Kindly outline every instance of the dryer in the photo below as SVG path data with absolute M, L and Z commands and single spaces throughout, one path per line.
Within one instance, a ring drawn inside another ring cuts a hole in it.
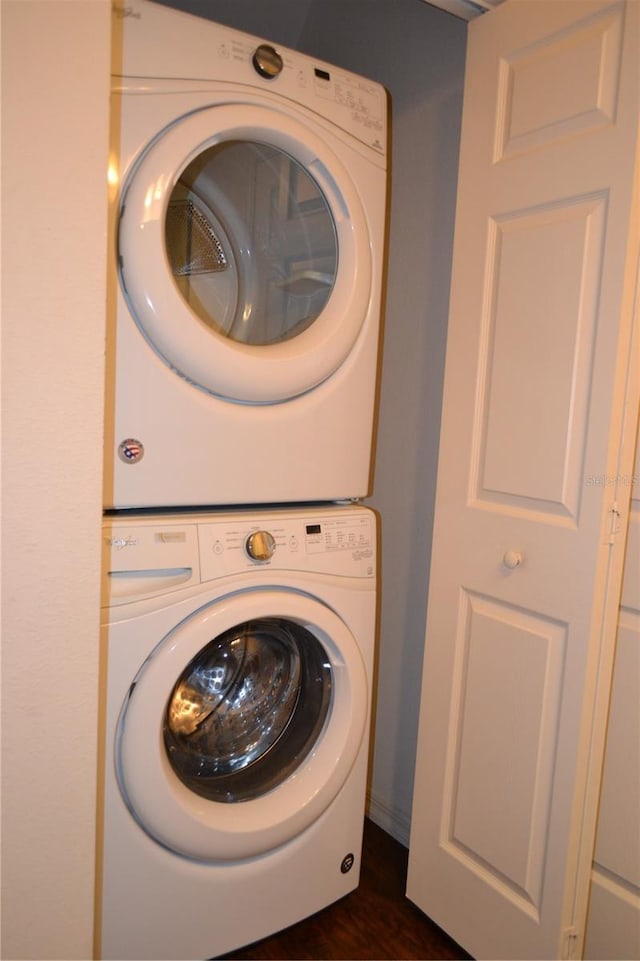
M 105 507 L 120 508 L 328 501 L 369 494 L 377 373 L 386 212 L 387 97 L 380 85 L 302 54 L 146 0 L 133 0 L 115 7 L 112 148 L 110 162 L 112 241 L 110 285 L 112 311 L 106 457 Z
M 271 511 L 118 516 L 104 521 L 103 644 L 107 663 L 101 846 L 99 953 L 102 958 L 192 959 L 218 956 L 297 922 L 357 887 L 364 813 L 376 608 L 376 517 L 368 508 L 343 506 Z

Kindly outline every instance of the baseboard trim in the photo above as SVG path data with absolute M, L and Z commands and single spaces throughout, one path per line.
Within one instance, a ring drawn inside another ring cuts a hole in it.
M 410 818 L 387 804 L 372 794 L 368 794 L 366 801 L 366 815 L 377 825 L 384 830 L 405 847 L 409 848 L 410 824 Z

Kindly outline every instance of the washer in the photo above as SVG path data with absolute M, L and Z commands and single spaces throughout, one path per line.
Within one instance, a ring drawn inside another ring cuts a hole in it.
M 353 890 L 358 884 L 364 811 L 376 610 L 376 517 L 368 508 L 341 506 L 290 510 L 119 516 L 104 520 L 105 569 L 103 635 L 107 662 L 101 853 L 101 958 L 212 958 L 271 934 L 311 914 Z
M 291 50 L 273 47 L 256 38 L 145 0 L 115 6 L 112 150 L 110 168 L 113 233 L 110 286 L 114 320 L 109 352 L 111 371 L 107 421 L 105 507 L 121 508 L 328 501 L 365 496 L 369 491 L 377 372 L 386 211 L 387 96 L 380 85 Z

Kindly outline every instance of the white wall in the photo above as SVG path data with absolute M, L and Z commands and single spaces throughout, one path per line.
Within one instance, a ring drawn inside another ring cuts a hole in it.
M 104 331 L 105 319 L 106 181 L 110 12 L 109 0 L 2 0 L 2 120 L 3 449 L 2 882 L 2 958 L 91 958 L 93 934 L 99 582 Z
M 188 0 L 161 0 L 167 4 L 291 46 L 384 83 L 392 97 L 392 173 L 386 314 L 374 492 L 369 502 L 382 517 L 382 593 L 374 757 L 370 790 L 370 816 L 404 843 L 408 843 L 420 688 L 444 361 L 467 23 L 417 0 L 306 0 L 302 8 L 296 0 Z

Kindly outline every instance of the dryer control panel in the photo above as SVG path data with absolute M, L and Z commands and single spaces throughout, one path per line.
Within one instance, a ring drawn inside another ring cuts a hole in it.
M 113 18 L 122 30 L 121 68 L 117 76 L 124 78 L 148 78 L 171 81 L 174 92 L 193 82 L 220 82 L 235 87 L 258 90 L 281 97 L 294 105 L 310 110 L 346 131 L 384 161 L 387 153 L 387 93 L 381 84 L 281 45 L 273 45 L 262 38 L 146 0 L 114 0 Z M 132 85 L 124 82 L 124 89 Z

